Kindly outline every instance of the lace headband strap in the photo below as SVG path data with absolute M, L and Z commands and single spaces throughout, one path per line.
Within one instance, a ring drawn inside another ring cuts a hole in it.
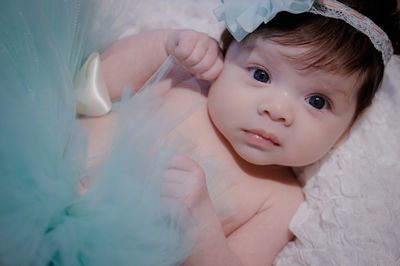
M 367 17 L 361 14 L 355 10 L 337 1 L 333 0 L 318 0 L 314 2 L 314 3 L 309 12 L 331 18 L 340 19 L 344 21 L 369 37 L 375 48 L 382 53 L 382 58 L 385 66 L 393 54 L 393 48 L 390 40 L 385 32 Z
M 335 0 L 267 0 L 249 0 L 245 1 L 239 0 L 221 0 L 222 5 L 213 11 L 219 21 L 224 20 L 228 29 L 236 40 L 240 41 L 249 33 L 253 32 L 257 27 L 263 23 L 267 23 L 274 18 L 277 13 L 284 11 L 296 14 L 300 13 L 309 12 L 331 18 L 340 19 L 344 21 L 369 37 L 375 48 L 382 53 L 382 58 L 385 65 L 388 62 L 393 54 L 393 47 L 386 33 L 368 18 L 351 8 Z

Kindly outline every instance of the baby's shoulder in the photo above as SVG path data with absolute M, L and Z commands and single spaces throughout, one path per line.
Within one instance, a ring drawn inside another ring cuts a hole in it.
M 272 249 L 280 250 L 285 244 L 293 238 L 293 234 L 290 232 L 289 225 L 299 206 L 304 201 L 304 197 L 301 186 L 296 180 L 295 176 L 287 171 L 274 171 L 274 173 L 267 172 L 261 177 L 252 175 L 241 178 L 237 182 L 237 188 L 231 192 L 232 201 L 235 208 L 235 214 L 222 222 L 226 235 L 230 235 L 233 231 L 237 237 L 240 233 L 248 240 L 252 239 L 248 245 L 257 243 L 254 248 L 260 245 L 263 246 L 263 250 L 269 250 L 268 246 Z M 255 236 L 249 239 L 248 235 Z
M 244 179 L 244 183 L 251 184 L 251 187 L 252 195 L 259 194 L 263 196 L 259 199 L 263 199 L 259 211 L 267 211 L 277 209 L 292 209 L 297 208 L 300 203 L 304 201 L 304 196 L 302 188 L 295 175 L 289 167 L 277 166 L 268 166 L 264 167 L 258 167 L 250 173 L 248 170 Z
M 278 176 L 273 178 L 269 179 L 269 195 L 268 199 L 264 204 L 263 209 L 279 209 L 284 212 L 285 210 L 289 213 L 294 214 L 298 207 L 305 199 L 304 193 L 302 187 L 298 181 L 295 175 L 290 171 L 282 171 Z

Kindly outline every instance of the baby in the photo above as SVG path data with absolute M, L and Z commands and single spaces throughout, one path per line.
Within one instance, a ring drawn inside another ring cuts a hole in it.
M 291 167 L 310 165 L 319 160 L 346 137 L 354 121 L 370 103 L 382 79 L 385 63 L 390 59 L 393 49 L 385 33 L 397 34 L 396 24 L 380 18 L 387 17 L 397 9 L 395 0 L 377 4 L 372 1 L 342 1 L 345 6 L 335 1 L 314 1 L 270 1 L 271 11 L 256 1 L 226 1 L 216 12 L 219 17 L 226 20 L 228 29 L 222 36 L 222 52 L 217 41 L 204 34 L 190 30 L 161 30 L 143 33 L 120 40 L 101 54 L 101 66 L 108 91 L 112 99 L 120 98 L 126 83 L 137 91 L 170 54 L 177 64 L 156 89 L 164 93 L 161 112 L 184 112 L 191 106 L 199 106 L 168 136 L 190 136 L 190 146 L 201 147 L 201 157 L 211 158 L 223 167 L 224 175 L 235 176 L 234 182 L 225 193 L 232 201 L 234 214 L 221 222 L 208 194 L 204 170 L 189 156 L 180 154 L 174 155 L 165 173 L 162 195 L 165 201 L 184 200 L 186 214 L 197 221 L 192 231 L 196 238 L 195 252 L 184 262 L 189 265 L 271 265 L 276 255 L 294 237 L 288 226 L 304 196 Z M 104 116 L 93 123 L 93 130 L 110 117 Z M 332 15 L 341 12 L 347 20 L 343 21 Z M 378 26 L 354 10 L 369 16 Z M 354 27 L 361 24 L 369 33 Z M 393 46 L 398 45 L 398 40 L 393 39 Z M 184 137 L 181 144 L 186 145 Z

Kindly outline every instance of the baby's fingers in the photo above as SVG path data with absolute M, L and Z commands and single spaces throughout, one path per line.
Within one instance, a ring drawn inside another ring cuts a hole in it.
M 173 31 L 169 37 L 166 44 L 166 49 L 168 54 L 172 55 L 181 63 L 183 63 L 189 58 L 197 44 L 199 39 L 197 35 L 201 34 L 194 31 L 188 30 L 179 30 L 177 31 Z
M 219 75 L 222 71 L 223 67 L 223 57 L 221 52 L 219 52 L 210 65 L 211 66 L 204 66 L 204 68 L 199 69 L 198 74 L 196 74 L 197 77 L 204 80 L 215 80 Z M 207 64 L 207 62 L 204 63 Z
M 186 195 L 187 191 L 186 176 L 185 178 L 186 173 L 182 171 L 174 169 L 170 169 L 168 170 L 167 170 L 163 177 L 163 181 L 161 193 L 163 197 L 167 198 L 171 198 L 177 200 L 183 200 Z
M 168 169 L 175 169 L 187 172 L 201 176 L 205 175 L 201 167 L 193 160 L 189 157 L 185 155 L 181 154 L 176 154 L 174 155 L 173 155 L 169 163 Z
M 198 64 L 206 57 L 208 50 L 207 43 L 206 45 L 207 40 L 203 40 L 198 35 L 197 37 L 198 39 L 193 43 L 195 41 L 191 40 L 182 40 L 175 49 L 175 56 L 185 67 L 189 68 Z
M 208 196 L 208 193 L 206 183 L 206 178 L 203 170 L 197 163 L 190 158 L 184 155 L 174 155 L 170 161 L 170 164 L 164 175 L 163 190 L 164 193 L 177 199 L 182 199 L 189 208 L 195 207 L 197 205 Z
M 222 68 L 222 56 L 220 51 L 218 42 L 204 33 L 197 32 L 192 30 L 183 30 L 181 31 L 174 31 L 169 38 L 167 42 L 167 51 L 169 54 L 174 56 L 175 60 L 183 66 L 187 71 L 200 78 L 208 80 L 212 80 L 216 78 Z
M 210 70 L 218 61 L 222 61 L 222 54 L 219 47 L 218 43 L 214 39 L 208 38 L 207 43 L 203 45 L 199 44 L 196 46 L 193 52 L 193 57 L 197 57 L 195 59 L 191 60 L 191 64 L 186 64 L 185 66 L 190 72 L 198 77 L 202 74 Z M 189 57 L 192 58 L 192 55 Z M 189 60 L 186 61 L 189 62 Z

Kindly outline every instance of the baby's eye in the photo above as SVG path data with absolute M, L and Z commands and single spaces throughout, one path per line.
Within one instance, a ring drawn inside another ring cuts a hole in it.
M 315 96 L 311 96 L 306 99 L 309 104 L 313 107 L 320 110 L 329 107 L 329 104 L 327 100 L 323 97 L 318 95 L 313 95 Z
M 252 68 L 251 70 L 250 68 L 250 73 L 252 74 L 254 79 L 261 82 L 266 83 L 268 83 L 270 80 L 270 78 L 267 72 L 261 69 L 256 68 Z

